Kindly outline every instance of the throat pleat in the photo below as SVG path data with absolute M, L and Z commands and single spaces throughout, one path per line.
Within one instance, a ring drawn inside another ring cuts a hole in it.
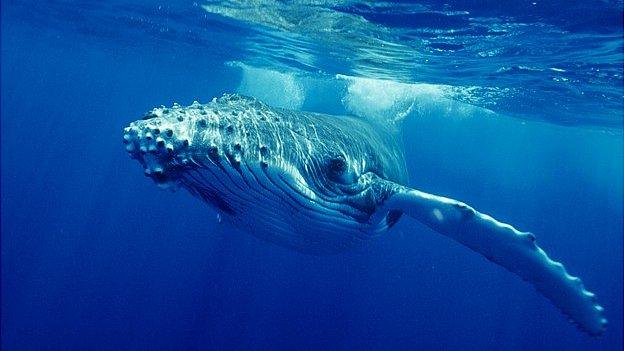
M 318 196 L 298 180 L 297 174 L 264 165 L 259 162 L 251 163 L 243 161 L 234 165 L 225 159 L 215 162 L 208 160 L 199 163 L 196 169 L 184 173 L 183 183 L 193 195 L 212 204 L 227 215 L 223 218 L 265 240 L 306 252 L 320 254 L 338 252 L 357 244 L 375 235 L 384 228 L 373 228 L 357 219 L 367 214 L 346 204 L 335 203 Z

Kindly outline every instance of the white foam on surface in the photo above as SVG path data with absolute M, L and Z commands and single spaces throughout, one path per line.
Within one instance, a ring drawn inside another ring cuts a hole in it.
M 429 84 L 409 84 L 387 80 L 337 75 L 337 80 L 344 80 L 347 84 L 346 94 L 342 99 L 343 104 L 348 111 L 355 115 L 382 120 L 387 120 L 395 123 L 401 121 L 408 115 L 421 109 L 424 102 L 441 102 L 444 98 L 444 86 Z
M 242 80 L 236 92 L 256 98 L 272 106 L 296 110 L 300 110 L 305 100 L 305 93 L 301 81 L 294 73 L 282 72 L 249 66 L 242 63 L 232 63 L 231 65 L 242 68 Z
M 403 83 L 390 80 L 342 75 L 331 76 L 327 75 L 309 75 L 299 72 L 284 72 L 251 66 L 240 62 L 233 62 L 229 65 L 241 68 L 242 77 L 237 93 L 254 97 L 272 106 L 298 110 L 304 110 L 339 115 L 352 115 L 373 120 L 386 125 L 400 127 L 401 122 L 407 117 L 434 114 L 451 118 L 458 118 L 474 116 L 476 112 L 486 115 L 492 111 L 454 100 L 453 96 L 469 93 L 465 88 L 460 92 L 457 87 L 424 83 Z

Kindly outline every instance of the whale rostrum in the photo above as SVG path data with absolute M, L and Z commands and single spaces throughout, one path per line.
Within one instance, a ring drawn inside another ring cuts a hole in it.
M 561 263 L 551 260 L 537 244 L 534 234 L 520 231 L 476 210 L 462 202 L 409 188 L 402 146 L 393 132 L 384 126 L 361 118 L 329 115 L 272 108 L 253 98 L 227 94 L 208 103 L 156 108 L 124 129 L 124 144 L 130 156 L 140 162 L 146 175 L 154 180 L 160 187 L 176 189 L 180 186 L 218 210 L 224 220 L 267 241 L 303 252 L 318 255 L 338 253 L 385 233 L 403 217 L 410 217 L 479 253 L 529 282 L 583 330 L 592 335 L 601 335 L 606 325 L 603 310 L 592 293 L 585 289 L 580 279 L 569 275 Z

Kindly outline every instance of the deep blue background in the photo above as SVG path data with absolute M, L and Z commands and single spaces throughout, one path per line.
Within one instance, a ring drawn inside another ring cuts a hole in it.
M 406 219 L 393 232 L 361 249 L 333 257 L 311 257 L 270 245 L 216 223 L 216 213 L 187 194 L 158 191 L 123 150 L 121 128 L 155 105 L 204 101 L 237 88 L 241 73 L 198 50 L 167 49 L 149 41 L 139 45 L 121 44 L 78 33 L 41 29 L 3 15 L 2 32 L 2 350 L 250 349 L 593 350 L 620 350 L 622 338 L 622 130 L 564 127 L 464 112 L 457 118 L 433 107 L 427 115 L 407 121 L 405 135 L 412 187 L 461 199 L 521 229 L 533 231 L 551 256 L 564 262 L 571 273 L 580 276 L 605 307 L 610 326 L 603 338 L 590 338 L 569 325 L 561 314 L 527 284 L 468 250 Z

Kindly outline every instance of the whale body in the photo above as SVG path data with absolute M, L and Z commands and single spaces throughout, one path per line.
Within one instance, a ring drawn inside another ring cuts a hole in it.
M 209 103 L 156 108 L 124 129 L 123 141 L 130 156 L 140 162 L 145 174 L 163 188 L 183 188 L 215 208 L 224 220 L 264 240 L 305 253 L 322 255 L 338 253 L 384 234 L 403 217 L 410 217 L 479 253 L 529 282 L 583 330 L 592 335 L 600 335 L 604 330 L 607 322 L 594 294 L 585 289 L 580 279 L 569 275 L 561 263 L 551 260 L 537 244 L 532 233 L 520 231 L 472 208 L 463 202 L 406 187 L 408 177 L 402 148 L 397 135 L 392 129 L 377 122 L 349 116 L 335 116 L 273 108 L 253 98 L 227 94 Z

